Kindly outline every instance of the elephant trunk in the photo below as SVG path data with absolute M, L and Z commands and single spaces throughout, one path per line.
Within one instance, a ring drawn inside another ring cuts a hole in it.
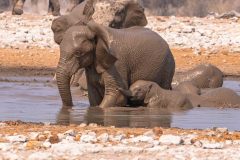
M 72 98 L 70 88 L 70 83 L 71 77 L 70 73 L 67 72 L 61 64 L 59 64 L 57 68 L 56 75 L 58 89 L 61 97 L 62 101 L 64 107 L 69 107 L 73 106 Z

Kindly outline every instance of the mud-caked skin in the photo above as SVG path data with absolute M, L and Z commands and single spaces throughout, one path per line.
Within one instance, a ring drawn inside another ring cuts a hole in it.
M 166 110 L 173 111 L 184 110 L 193 108 L 193 107 L 190 101 L 188 100 L 187 95 L 180 93 L 182 92 L 162 89 L 157 83 L 149 81 L 138 80 L 130 86 L 129 90 L 124 90 L 120 89 L 120 91 L 130 98 L 133 101 L 142 101 L 142 102 L 146 107 L 155 108 L 168 109 Z
M 178 91 L 184 94 L 188 94 L 199 95 L 201 94 L 201 89 L 198 88 L 190 82 L 183 82 L 181 83 L 177 86 L 173 88 L 173 90 Z
M 188 95 L 189 100 L 191 101 L 194 107 L 214 107 L 233 108 L 240 108 L 240 97 L 237 93 L 230 89 L 221 87 L 219 88 L 211 89 L 204 93 L 200 95 L 192 94 Z
M 23 7 L 26 0 L 14 0 L 12 1 L 13 5 L 12 14 L 15 15 L 22 15 L 23 13 Z M 53 12 L 51 13 L 55 16 L 59 16 L 60 14 L 60 5 L 59 0 L 49 0 L 49 12 Z M 38 1 L 39 0 L 31 0 L 31 5 L 32 3 L 33 7 L 37 5 Z
M 237 93 L 230 89 L 221 87 L 217 88 L 205 89 L 200 89 L 195 86 L 190 82 L 185 82 L 181 83 L 176 87 L 174 89 L 186 95 L 193 105 L 195 107 L 225 107 L 223 108 L 232 107 L 236 107 L 236 108 L 240 107 L 240 97 Z
M 73 106 L 69 85 L 71 76 L 80 68 L 85 68 L 86 72 L 88 88 L 88 94 L 91 106 L 95 106 L 99 105 L 103 108 L 107 107 L 124 106 L 127 104 L 127 99 L 117 88 L 127 89 L 135 81 L 143 79 L 155 82 L 163 88 L 167 89 L 171 89 L 171 84 L 175 69 L 175 61 L 167 43 L 156 33 L 147 28 L 139 27 L 133 27 L 125 29 L 114 29 L 100 25 L 91 20 L 87 25 L 81 25 L 70 27 L 64 35 L 63 40 L 60 45 L 60 60 L 57 69 L 57 83 L 64 106 Z
M 223 81 L 223 75 L 222 71 L 215 66 L 210 64 L 201 64 L 190 70 L 186 72 L 174 76 L 173 82 L 173 86 L 176 86 L 183 82 L 190 82 L 195 86 L 198 88 L 215 88 L 222 87 Z

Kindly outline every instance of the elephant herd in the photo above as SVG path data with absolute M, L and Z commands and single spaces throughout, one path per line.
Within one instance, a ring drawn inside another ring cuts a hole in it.
M 95 11 L 94 6 L 94 0 L 86 0 L 75 7 L 68 15 L 64 15 L 57 18 L 52 22 L 52 30 L 54 34 L 54 39 L 60 48 L 60 57 L 56 72 L 57 83 L 63 106 L 67 108 L 73 106 L 72 98 L 70 88 L 71 77 L 77 73 L 85 73 L 89 101 L 91 106 L 97 106 L 104 108 L 119 106 L 140 106 L 164 108 L 169 110 L 182 109 L 202 106 L 231 107 L 240 107 L 240 98 L 233 90 L 222 88 L 223 80 L 223 73 L 215 66 L 208 64 L 201 65 L 178 76 L 174 76 L 175 70 L 175 61 L 172 53 L 167 43 L 160 35 L 149 29 L 143 27 L 147 25 L 147 20 L 144 12 L 144 8 L 135 1 L 126 1 L 122 10 L 117 10 L 114 17 L 107 26 L 95 22 L 93 15 Z M 205 88 L 213 88 L 206 91 Z

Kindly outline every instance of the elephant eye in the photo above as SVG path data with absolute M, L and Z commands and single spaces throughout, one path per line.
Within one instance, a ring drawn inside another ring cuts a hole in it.
M 80 58 L 82 56 L 80 52 L 79 51 L 75 51 L 74 54 L 75 57 Z

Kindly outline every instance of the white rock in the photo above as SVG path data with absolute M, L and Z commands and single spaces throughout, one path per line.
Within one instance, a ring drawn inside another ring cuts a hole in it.
M 86 134 L 83 134 L 80 139 L 80 142 L 87 143 L 93 143 L 97 141 L 96 134 L 95 132 L 90 132 Z
M 63 133 L 58 133 L 57 135 L 59 140 L 61 141 L 66 138 L 66 135 L 62 134 Z
M 153 137 L 146 136 L 142 135 L 135 137 L 130 139 L 130 142 L 135 143 L 144 142 L 149 143 L 153 143 L 154 140 Z
M 32 140 L 36 140 L 40 133 L 38 132 L 30 132 L 28 135 L 29 139 Z
M 1 151 L 5 152 L 10 150 L 12 147 L 13 146 L 8 143 L 0 143 L 0 151 Z
M 207 149 L 220 149 L 224 148 L 224 143 L 222 142 L 215 142 L 205 141 L 201 141 L 202 145 L 202 148 Z
M 71 130 L 66 131 L 64 134 L 64 135 L 75 136 L 76 136 L 77 132 L 71 129 Z
M 13 136 L 6 136 L 6 139 L 11 143 L 17 143 L 15 142 L 23 143 L 27 141 L 27 137 L 23 135 L 17 135 Z
M 0 127 L 4 127 L 8 125 L 6 123 L 2 123 L 1 121 L 0 126 Z
M 153 130 L 149 130 L 151 131 L 148 131 L 142 134 L 145 136 L 154 137 L 155 137 L 155 132 L 154 134 Z
M 183 143 L 186 145 L 191 145 L 192 144 L 192 140 L 198 136 L 194 134 L 187 134 L 189 135 L 182 136 Z
M 52 157 L 51 153 L 40 152 L 36 152 L 31 154 L 30 154 L 27 159 L 28 160 L 48 160 L 52 159 Z
M 178 145 L 182 143 L 182 140 L 180 136 L 170 135 L 162 135 L 159 139 L 160 143 L 166 145 Z
M 51 143 L 46 141 L 47 142 L 45 142 L 41 145 L 46 148 L 50 148 L 52 144 Z
M 78 126 L 82 127 L 86 127 L 88 125 L 86 123 L 82 123 Z
M 214 130 L 221 133 L 228 132 L 228 129 L 226 128 L 215 128 Z
M 233 143 L 235 145 L 240 145 L 240 140 L 234 140 Z
M 108 133 L 105 133 L 101 134 L 101 135 L 97 137 L 97 141 L 98 140 L 103 143 L 104 143 L 108 142 L 109 138 L 109 137 Z
M 99 126 L 95 123 L 91 123 L 90 122 L 89 127 L 97 127 Z
M 10 152 L 5 152 L 3 155 L 4 159 L 9 160 L 21 160 L 22 158 L 18 155 L 14 153 Z

